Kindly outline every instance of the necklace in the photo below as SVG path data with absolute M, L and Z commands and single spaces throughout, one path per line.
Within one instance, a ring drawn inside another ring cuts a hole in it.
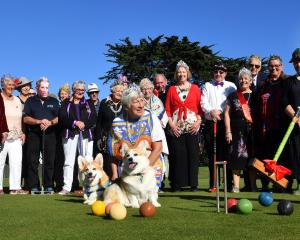
M 1 93 L 4 99 L 9 101 L 13 100 L 13 95 L 9 96 L 3 92 Z
M 129 126 L 128 115 L 126 118 L 126 132 L 128 139 L 132 146 L 134 146 L 136 143 L 140 138 L 140 137 L 144 132 L 146 128 L 146 125 L 144 124 L 140 124 L 138 120 L 130 125 Z M 135 134 L 135 130 L 134 127 L 136 127 L 137 131 L 137 134 Z M 135 125 L 136 122 L 136 126 L 133 125 Z
M 121 103 L 117 109 L 114 108 L 118 106 L 118 103 L 114 103 L 112 100 L 111 103 L 109 105 L 110 108 L 113 113 L 114 113 L 115 117 L 119 114 L 118 113 L 122 110 L 122 105 Z

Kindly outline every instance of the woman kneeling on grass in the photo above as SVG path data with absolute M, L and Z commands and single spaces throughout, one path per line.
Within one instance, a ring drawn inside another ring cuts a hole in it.
M 252 142 L 252 122 L 253 124 L 251 113 L 253 113 L 254 96 L 250 88 L 252 83 L 251 73 L 248 69 L 244 68 L 240 70 L 238 77 L 239 80 L 238 85 L 238 90 L 228 96 L 224 114 L 225 128 L 225 137 L 228 144 L 230 144 L 229 149 L 229 160 L 228 165 L 231 170 L 232 168 L 233 176 L 233 187 L 232 192 L 239 193 L 239 186 L 241 170 L 246 170 L 247 166 L 248 160 L 251 156 Z

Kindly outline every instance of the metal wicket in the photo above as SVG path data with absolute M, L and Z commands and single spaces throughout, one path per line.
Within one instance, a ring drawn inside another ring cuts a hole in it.
M 224 186 L 224 205 L 225 213 L 228 214 L 227 199 L 227 170 L 226 172 L 227 165 L 227 161 L 220 161 L 216 162 L 216 192 L 217 210 L 218 214 L 220 211 L 220 191 L 219 174 L 219 170 L 221 166 L 223 166 L 223 170 Z

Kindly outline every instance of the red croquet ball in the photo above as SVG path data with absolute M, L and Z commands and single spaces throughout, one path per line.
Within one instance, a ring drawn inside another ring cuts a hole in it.
M 232 198 L 228 199 L 227 205 L 228 211 L 229 212 L 233 213 L 236 212 L 237 208 L 236 208 L 238 201 L 236 199 Z
M 146 202 L 141 205 L 139 210 L 141 215 L 145 217 L 152 217 L 154 216 L 156 212 L 156 208 L 153 204 L 149 202 Z

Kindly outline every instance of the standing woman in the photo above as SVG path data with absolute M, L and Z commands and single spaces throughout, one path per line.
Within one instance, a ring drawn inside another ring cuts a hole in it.
M 61 135 L 62 129 L 63 131 L 62 126 L 60 122 L 59 121 L 56 127 L 56 152 L 55 156 L 54 173 L 55 190 L 57 192 L 61 191 L 64 184 L 63 175 L 63 168 L 65 159 L 64 154 L 62 143 L 62 133 Z M 63 101 L 70 98 L 70 93 L 71 93 L 70 89 L 69 84 L 65 84 L 60 87 L 58 92 L 58 96 L 60 103 L 60 108 Z
M 23 112 L 25 102 L 26 102 L 28 98 L 32 96 L 30 93 L 30 92 L 32 85 L 32 81 L 25 77 L 20 77 L 16 79 L 15 80 L 16 85 L 15 87 L 19 94 L 18 98 L 20 99 L 22 106 L 22 110 Z M 22 148 L 23 153 L 22 160 L 22 173 L 23 185 L 26 190 L 28 188 L 27 183 L 27 167 L 28 169 L 27 163 L 27 159 L 26 155 L 27 151 L 27 140 L 23 145 L 23 150 Z M 26 126 L 23 122 L 22 125 L 22 130 L 25 135 L 27 135 L 27 131 Z
M 117 169 L 117 165 L 118 161 L 113 157 L 109 155 L 108 148 L 108 144 L 107 142 L 109 134 L 111 130 L 113 120 L 117 117 L 122 113 L 122 106 L 121 102 L 122 94 L 124 90 L 124 84 L 121 80 L 116 80 L 110 87 L 111 94 L 106 98 L 101 101 L 100 105 L 96 124 L 95 139 L 99 152 L 103 153 L 104 161 L 104 170 L 112 180 L 118 179 Z M 94 157 L 95 155 L 98 153 L 94 153 Z
M 148 111 L 157 116 L 160 121 L 161 125 L 164 130 L 168 122 L 168 117 L 165 111 L 164 106 L 162 102 L 158 97 L 154 95 L 154 86 L 152 82 L 147 78 L 145 78 L 141 80 L 139 85 L 142 92 L 144 96 L 145 105 L 144 109 Z M 163 134 L 162 144 L 163 148 L 162 150 L 163 160 L 163 171 L 166 177 L 168 177 L 169 171 L 169 163 L 168 158 L 169 152 L 165 134 Z M 162 184 L 161 189 L 163 188 L 164 184 L 162 181 Z
M 92 128 L 96 121 L 96 112 L 93 103 L 89 101 L 84 98 L 85 88 L 85 82 L 81 80 L 73 82 L 72 88 L 73 94 L 71 98 L 63 101 L 61 107 L 59 111 L 59 120 L 62 127 L 63 139 L 63 146 L 65 158 L 64 169 L 63 167 L 64 177 L 64 185 L 62 191 L 59 192 L 60 195 L 64 195 L 68 194 L 71 190 L 73 179 L 73 173 L 76 156 L 77 148 L 80 155 L 84 156 L 88 159 L 92 160 L 93 154 L 93 134 Z
M 174 76 L 175 81 L 175 85 L 170 87 L 167 96 L 165 106 L 166 111 L 169 118 L 169 124 L 171 132 L 169 151 L 170 151 L 170 178 L 172 190 L 173 192 L 181 191 L 181 187 L 190 186 L 192 191 L 198 191 L 198 157 L 199 149 L 197 137 L 201 122 L 201 105 L 200 107 L 201 94 L 200 89 L 196 85 L 189 82 L 191 78 L 191 73 L 187 64 L 181 60 L 178 62 Z
M 242 170 L 247 170 L 248 159 L 252 157 L 252 128 L 254 107 L 255 101 L 255 97 L 252 92 L 251 88 L 252 82 L 252 77 L 251 73 L 248 69 L 244 68 L 239 71 L 238 80 L 239 78 L 238 86 L 238 90 L 232 93 L 228 96 L 224 113 L 225 130 L 225 134 L 226 142 L 230 144 L 229 151 L 228 167 L 232 170 L 233 176 L 233 183 L 232 192 L 237 193 L 239 192 L 240 175 Z M 253 183 L 253 174 L 249 174 L 250 179 Z
M 10 194 L 27 194 L 28 192 L 21 189 L 21 182 L 22 160 L 22 145 L 25 141 L 25 135 L 22 131 L 22 105 L 20 99 L 12 95 L 15 88 L 15 84 L 14 79 L 10 76 L 5 76 L 1 78 L 1 87 L 3 91 L 1 92 L 1 96 L 3 99 L 5 111 L 5 114 L 9 131 L 3 140 L 5 140 L 4 143 L 3 148 L 0 153 L 0 192 L 4 193 L 3 192 L 3 173 L 6 157 L 8 153 L 9 159 L 9 184 Z

